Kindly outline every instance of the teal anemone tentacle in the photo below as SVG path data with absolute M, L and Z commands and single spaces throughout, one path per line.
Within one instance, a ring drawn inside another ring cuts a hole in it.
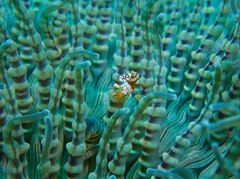
M 69 63 L 68 69 L 65 71 L 65 75 L 66 81 L 64 85 L 65 94 L 61 100 L 64 106 L 63 106 L 65 110 L 64 111 L 63 116 L 64 126 L 64 130 L 65 142 L 70 142 L 72 135 L 72 122 L 74 118 L 74 109 L 73 105 L 74 99 L 74 84 L 75 82 L 74 71 L 76 64 L 83 61 L 84 59 L 84 57 L 79 57 L 81 58 L 73 58 Z M 75 49 L 81 49 L 81 45 L 80 47 L 76 47 L 74 46 L 70 51 L 74 50 Z M 87 76 L 87 74 L 84 75 Z M 91 100 L 93 100 L 92 98 Z M 86 97 L 86 94 L 85 95 Z
M 43 118 L 49 114 L 48 110 L 44 110 L 44 111 L 33 114 L 22 116 L 13 117 L 7 121 L 3 129 L 3 137 L 4 141 L 3 150 L 6 156 L 8 157 L 9 161 L 7 167 L 7 173 L 10 178 L 28 178 L 27 167 L 28 161 L 27 163 L 26 154 L 30 147 L 30 145 L 24 141 L 23 136 L 24 133 L 22 127 L 21 129 L 21 124 L 35 121 Z
M 8 38 L 7 27 L 7 25 L 1 16 L 0 19 L 0 34 L 1 34 L 0 38 L 0 42 L 5 42 Z M 2 43 L 1 44 L 2 46 Z
M 240 34 L 238 33 L 240 30 L 240 19 L 237 19 L 236 26 L 235 24 L 234 30 L 231 34 L 228 39 L 225 39 L 226 43 L 226 47 L 223 50 L 225 54 L 223 55 L 222 60 L 223 71 L 226 73 L 226 79 L 232 76 L 228 74 L 230 73 L 230 74 L 235 71 L 239 71 L 240 67 L 239 57 L 240 59 L 239 53 L 239 49 L 240 45 L 239 42 L 240 38 Z
M 153 90 L 152 89 L 151 87 L 154 85 L 153 72 L 154 74 L 153 69 L 156 64 L 156 62 L 153 56 L 153 53 L 154 49 L 151 41 L 152 41 L 151 31 L 152 27 L 152 21 L 154 21 L 149 19 L 149 18 L 151 14 L 151 10 L 154 5 L 157 2 L 154 0 L 149 0 L 145 5 L 142 10 L 141 13 L 141 33 L 144 41 L 143 45 L 144 57 L 141 61 L 141 65 L 143 70 L 143 74 L 139 80 L 139 84 L 143 87 L 142 94 L 143 95 L 145 95 Z M 150 20 L 151 22 L 151 23 L 149 22 Z
M 213 124 L 211 125 L 214 129 L 215 127 L 213 126 L 217 126 L 223 124 L 225 129 L 225 130 L 222 129 L 217 132 L 212 133 L 210 129 L 208 128 L 210 130 L 211 134 L 211 141 L 219 142 L 218 143 L 219 145 L 223 142 L 229 137 L 229 133 L 235 132 L 231 129 L 229 131 L 229 128 L 224 126 L 225 122 L 222 121 L 226 121 L 226 126 L 229 125 L 227 121 L 230 120 L 229 122 L 231 122 L 231 119 L 234 124 L 234 121 L 235 120 L 230 118 L 237 117 L 238 117 L 240 113 L 240 111 L 239 107 L 233 104 L 229 103 L 221 102 L 222 103 L 217 103 L 210 105 L 210 110 L 214 112 L 217 111 L 215 114 L 217 115 L 214 115 L 213 113 L 213 117 L 214 123 L 215 121 L 217 122 Z M 235 126 L 239 126 L 238 122 Z M 224 112 L 228 115 L 223 115 L 225 114 L 222 112 Z M 234 126 L 234 125 L 232 126 L 233 128 Z M 220 119 L 219 117 L 220 115 Z M 215 117 L 217 118 L 214 118 Z M 204 124 L 204 121 L 203 122 Z
M 73 37 L 73 44 L 71 48 L 69 49 L 70 53 L 71 51 L 83 49 L 83 44 L 82 40 L 83 32 L 83 25 L 80 19 L 80 15 L 78 7 L 78 0 L 71 0 L 72 13 L 73 17 L 73 23 L 70 27 Z
M 62 97 L 62 102 L 64 105 L 65 110 L 63 114 L 64 126 L 65 126 L 64 130 L 64 134 L 66 137 L 66 142 L 69 142 L 71 137 L 72 129 L 70 128 L 72 128 L 71 124 L 73 119 L 74 113 L 73 105 L 72 104 L 74 100 L 74 69 L 77 63 L 84 60 L 84 56 L 80 58 L 73 58 L 69 63 L 68 69 L 67 69 L 65 75 L 66 81 L 64 86 L 65 90 L 65 94 L 63 98 Z M 81 20 L 80 22 L 80 17 L 77 6 L 77 2 L 75 0 L 71 0 L 71 4 L 73 16 L 73 23 L 70 28 L 72 33 L 73 37 L 72 47 L 68 51 L 71 52 L 79 50 L 83 50 L 82 39 L 83 32 L 82 27 Z
M 51 148 L 50 160 L 52 165 L 49 173 L 49 177 L 56 177 L 59 170 L 60 170 L 59 161 L 59 152 L 62 152 L 58 150 L 56 149 L 61 145 L 63 145 L 62 140 L 61 142 L 59 141 L 58 130 L 59 125 L 62 120 L 62 115 L 58 113 L 58 109 L 60 104 L 60 99 L 62 96 L 62 85 L 64 78 L 64 71 L 69 62 L 73 59 L 83 57 L 92 59 L 96 59 L 100 56 L 98 54 L 90 52 L 83 50 L 79 50 L 77 51 L 71 52 L 66 55 L 58 66 L 55 71 L 55 78 L 53 86 L 51 92 L 51 97 L 49 102 L 49 106 L 48 108 L 51 114 L 51 116 L 53 127 L 53 140 Z M 90 63 L 89 61 L 85 63 Z
M 102 136 L 99 143 L 100 144 L 100 148 L 98 154 L 96 158 L 96 167 L 94 172 L 93 172 L 89 175 L 89 179 L 105 178 L 107 166 L 107 158 L 108 150 L 110 146 L 108 142 L 110 138 L 110 135 L 116 124 L 118 118 L 122 115 L 130 112 L 130 109 L 128 108 L 121 108 L 112 115 L 107 124 L 105 128 Z
M 52 13 L 61 7 L 66 4 L 66 1 L 59 1 L 57 2 L 56 2 L 47 6 L 47 7 L 43 9 L 40 15 L 40 29 L 43 40 L 44 48 L 45 49 L 47 58 L 49 63 L 53 69 L 53 70 L 56 69 L 56 68 L 60 62 L 61 58 L 61 49 L 57 47 L 57 45 L 51 32 L 50 31 L 50 25 L 49 23 Z M 40 120 L 38 124 L 40 129 L 40 133 L 43 137 L 43 133 L 45 126 L 44 121 L 42 120 Z
M 17 48 L 17 44 L 11 40 L 10 44 L 11 43 L 10 47 L 6 50 L 7 62 L 9 65 L 9 67 L 7 71 L 8 76 L 11 78 L 12 83 L 11 85 L 13 86 L 15 93 L 15 99 L 18 110 L 21 115 L 26 115 L 35 112 L 33 106 L 33 98 L 31 97 L 30 90 L 30 85 L 27 79 L 27 67 L 23 64 L 19 55 L 18 56 Z M 33 132 L 33 123 L 26 123 L 22 125 L 25 133 L 25 137 L 24 135 L 26 141 L 29 142 L 30 137 L 32 132 Z
M 163 127 L 163 121 L 166 116 L 166 110 L 167 100 L 176 100 L 178 96 L 169 93 L 169 99 L 166 100 L 162 99 L 153 99 L 153 105 L 145 110 L 146 114 L 150 117 L 149 120 L 145 121 L 144 124 L 145 132 L 144 137 L 140 139 L 141 148 L 142 148 L 141 154 L 138 160 L 140 167 L 138 173 L 138 177 L 144 179 L 149 177 L 146 173 L 147 168 L 157 168 L 158 164 L 161 160 L 157 159 L 159 155 L 160 141 L 159 139 L 161 135 Z M 165 65 L 165 60 L 163 54 L 162 47 L 161 38 L 158 33 L 160 25 L 165 15 L 161 13 L 154 19 L 153 29 L 153 33 L 152 37 L 154 41 L 155 53 L 155 58 L 158 65 L 154 67 L 155 77 L 155 83 L 153 87 L 153 92 L 167 92 L 167 90 L 165 78 L 167 73 L 167 69 Z
M 46 58 L 46 54 L 41 43 L 41 38 L 40 34 L 36 31 L 35 27 L 28 13 L 26 8 L 23 3 L 19 0 L 12 0 L 13 4 L 15 8 L 21 15 L 21 17 L 25 25 L 26 30 L 28 35 L 29 35 L 28 42 L 32 48 L 34 52 L 32 56 L 36 63 L 37 67 L 34 71 L 33 74 L 38 81 L 38 90 L 40 98 L 37 105 L 37 110 L 40 111 L 47 109 L 48 104 L 50 95 L 50 88 L 52 76 L 53 70 L 52 72 L 52 68 L 48 63 L 48 62 Z
M 160 25 L 162 22 L 165 16 L 165 14 L 164 13 L 160 13 L 155 19 L 153 24 L 152 33 L 152 37 L 155 49 L 154 47 L 154 50 L 155 56 L 157 63 L 160 67 L 161 69 L 164 65 L 165 67 L 165 60 L 163 55 L 162 44 L 162 40 L 160 34 L 159 36 Z
M 69 50 L 71 46 L 70 41 L 70 33 L 69 35 L 70 27 L 69 29 L 70 24 L 67 21 L 67 15 L 69 12 L 69 3 L 67 3 L 63 6 L 62 6 L 56 11 L 52 14 L 53 19 L 51 23 L 52 27 L 52 32 L 54 39 L 56 42 L 57 48 L 61 49 L 61 57 L 63 57 L 67 55 L 70 51 Z
M 234 172 L 239 170 L 239 148 L 240 78 L 240 55 L 239 50 L 240 26 L 237 5 L 237 0 L 68 0 L 0 0 L 0 172 L 0 177 L 13 179 L 70 178 L 85 179 L 93 175 L 97 178 L 139 179 L 168 178 L 172 174 L 184 178 L 229 178 L 240 177 Z M 16 150 L 14 159 L 3 151 L 3 146 L 8 143 L 3 137 L 3 130 L 8 121 L 18 117 L 38 112 L 49 109 L 49 116 L 44 119 L 14 126 L 10 135 L 11 144 Z M 122 115 L 114 121 L 114 126 L 109 132 L 108 127 L 115 112 L 122 108 L 129 108 L 130 112 Z M 174 94 L 174 100 L 154 96 L 150 100 L 148 94 L 152 92 Z M 148 174 L 148 168 L 164 173 L 161 177 Z M 216 142 L 217 155 L 210 146 Z M 87 58 L 82 54 L 78 54 L 78 50 L 87 52 Z M 115 71 L 121 77 L 113 79 Z M 31 130 L 27 131 L 27 125 L 32 125 Z M 77 69 L 83 64 L 87 65 L 82 69 Z M 99 59 L 95 59 L 95 53 L 99 54 Z
M 201 43 L 197 50 L 196 50 L 191 53 L 191 57 L 192 57 L 191 61 L 189 64 L 189 68 L 185 73 L 185 77 L 184 90 L 182 94 L 184 98 L 188 98 L 195 85 L 195 81 L 198 77 L 198 69 L 201 68 L 208 58 L 208 55 L 210 51 L 214 46 L 214 42 L 218 39 L 223 32 L 225 23 L 226 23 L 228 15 L 230 14 L 230 11 L 229 0 L 224 0 L 224 1 L 221 6 L 221 10 L 220 14 L 216 19 L 213 25 L 211 25 L 208 29 L 207 34 L 202 40 L 201 38 Z
M 22 63 L 27 67 L 28 74 L 32 73 L 33 70 L 36 64 L 35 59 L 31 57 L 34 52 L 32 47 L 32 43 L 30 41 L 29 34 L 31 37 L 32 33 L 31 32 L 32 28 L 31 21 L 29 17 L 31 16 L 29 8 L 29 2 L 23 1 L 23 7 L 20 1 L 19 4 L 20 5 L 19 9 L 14 9 L 14 13 L 16 18 L 14 21 L 14 27 L 12 28 L 11 35 L 14 42 L 16 42 L 19 54 L 21 58 Z M 26 22 L 28 21 L 28 24 L 24 25 L 23 21 Z M 22 12 L 25 10 L 26 10 L 23 15 Z M 14 3 L 13 1 L 13 6 L 17 4 Z M 24 10 L 21 8 L 25 8 Z
M 144 4 L 144 2 L 140 0 L 137 0 L 136 3 L 137 12 L 136 13 L 134 17 L 135 27 L 133 31 L 133 34 L 131 38 L 131 43 L 132 47 L 131 52 L 131 61 L 129 65 L 129 70 L 137 72 L 141 77 L 142 74 L 141 59 L 142 59 L 144 54 L 142 49 L 143 45 L 143 39 L 141 35 L 140 36 L 141 26 L 140 22 L 141 14 L 141 10 Z
M 7 41 L 3 43 L 0 47 L 0 73 L 0 81 L 3 82 L 4 93 L 7 93 L 2 96 L 5 97 L 6 101 L 7 101 L 7 105 L 6 110 L 8 112 L 8 116 L 9 115 L 15 116 L 18 112 L 17 111 L 17 106 L 16 102 L 14 98 L 14 90 L 13 86 L 9 85 L 4 68 L 3 61 L 3 55 L 6 50 L 11 46 L 11 40 L 7 40 Z
M 213 124 L 210 124 L 207 129 L 207 132 L 208 130 L 210 134 L 213 133 L 226 129 L 233 127 L 240 127 L 240 121 L 239 123 L 240 116 L 238 115 L 235 116 L 229 117 L 217 122 Z M 240 110 L 238 110 L 238 114 L 239 114 Z
M 51 115 L 53 115 L 53 120 L 54 122 L 54 116 L 57 114 L 57 110 L 59 107 L 60 103 L 60 99 L 62 96 L 62 85 L 64 77 L 64 71 L 66 68 L 66 67 L 70 61 L 70 60 L 82 57 L 92 59 L 98 59 L 98 54 L 90 52 L 83 50 L 79 50 L 77 51 L 71 52 L 64 57 L 61 62 L 58 66 L 55 71 L 55 77 L 54 84 L 51 91 L 51 95 L 48 107 L 50 111 Z M 53 121 L 53 123 L 53 127 L 55 124 Z M 59 115 L 58 118 L 60 117 Z
M 229 110 L 232 114 L 236 115 L 239 114 L 240 110 L 237 106 L 230 103 L 224 103 L 226 102 L 220 103 L 221 102 L 210 105 L 210 110 L 214 111 L 221 110 Z
M 171 67 L 170 72 L 168 76 L 168 82 L 167 87 L 168 85 L 168 91 L 175 94 L 180 94 L 183 86 L 183 82 L 184 70 L 189 62 L 189 53 L 192 49 L 195 43 L 196 43 L 197 29 L 201 21 L 201 16 L 200 12 L 202 3 L 201 0 L 198 0 L 193 11 L 191 12 L 188 24 L 187 23 L 187 28 L 182 30 L 179 34 L 179 40 L 177 44 L 176 45 L 176 54 L 172 56 L 171 57 L 170 59 L 172 64 Z
M 123 1 L 118 1 L 118 3 L 116 7 L 115 18 L 115 22 L 114 31 L 117 37 L 116 46 L 116 50 L 113 56 L 114 62 L 113 66 L 115 69 L 114 73 L 112 74 L 112 78 L 116 85 L 117 84 L 121 84 L 120 77 L 122 75 L 127 73 L 128 67 L 130 63 L 130 59 L 128 55 L 127 56 L 128 49 L 128 45 L 126 39 L 126 27 L 124 26 L 123 15 L 123 10 L 125 7 L 128 0 L 121 0 Z M 113 90 L 110 90 L 110 92 L 109 96 L 111 96 L 109 105 L 107 115 L 104 116 L 104 122 L 107 123 L 112 115 L 118 110 L 123 107 L 124 103 L 125 103 L 128 96 L 122 100 L 120 101 L 116 101 L 113 94 L 114 94 Z M 122 120 L 123 119 L 119 118 L 116 125 L 114 129 L 110 141 L 109 139 L 110 145 L 110 153 L 108 154 L 111 159 L 112 156 L 116 149 L 116 140 L 121 134 L 121 126 Z
M 174 0 L 165 0 L 164 3 L 165 4 L 164 7 L 164 12 L 166 12 L 166 18 L 164 19 L 164 23 L 167 24 L 169 24 L 171 19 L 171 14 L 173 13 L 174 9 L 176 6 L 176 0 L 172 1 Z
M 175 168 L 171 170 L 167 171 L 158 170 L 156 169 L 148 168 L 147 170 L 147 174 L 153 176 L 154 179 L 162 178 L 173 179 L 183 179 L 188 178 L 197 179 L 197 174 L 192 171 L 191 169 L 185 168 Z
M 141 11 L 140 22 L 141 27 L 141 31 L 140 31 L 143 41 L 143 58 L 140 63 L 142 74 L 140 77 L 138 84 L 142 87 L 139 89 L 140 93 L 136 96 L 137 102 L 142 97 L 153 91 L 153 87 L 155 82 L 154 75 L 154 69 L 157 65 L 156 66 L 157 63 L 154 57 L 154 46 L 152 42 L 153 38 L 152 31 L 154 20 L 150 18 L 148 18 L 152 16 L 155 17 L 161 1 L 158 2 L 153 0 L 150 0 L 146 2 Z M 137 128 L 132 140 L 132 150 L 129 158 L 127 162 L 130 165 L 132 165 L 132 162 L 138 158 L 141 153 L 142 148 L 140 143 L 139 142 L 142 137 L 143 137 L 145 129 L 144 124 L 144 122 L 148 120 L 150 118 L 147 114 L 147 112 L 143 112 L 142 118 L 143 119 L 138 122 L 138 128 Z M 138 4 L 140 6 L 142 2 Z M 167 91 L 163 91 L 161 92 L 165 92 Z
M 151 176 L 166 178 L 171 179 L 183 179 L 183 178 L 175 174 L 165 171 L 155 169 L 149 168 L 147 170 L 147 174 Z
M 221 83 L 220 83 L 222 75 L 222 67 L 220 63 L 219 62 L 215 62 L 214 65 L 215 68 L 213 80 L 213 85 L 211 86 L 209 85 L 206 87 L 210 88 L 210 92 L 208 98 L 208 99 L 205 106 L 201 111 L 199 116 L 196 120 L 196 123 L 198 123 L 205 118 L 209 119 L 211 117 L 211 113 L 209 108 L 211 104 L 216 103 L 218 101 L 219 97 L 219 92 Z
M 3 143 L 4 145 L 3 136 L 3 128 L 6 122 L 6 114 L 7 116 L 5 109 L 6 102 L 4 98 L 3 99 L 2 95 L 0 91 L 0 156 L 3 156 Z M 4 84 L 0 83 L 0 90 L 3 90 L 4 88 Z
M 97 31 L 94 39 L 94 43 L 91 48 L 93 52 L 98 53 L 99 55 L 99 59 L 97 60 L 92 60 L 91 71 L 94 78 L 94 83 L 96 83 L 95 79 L 98 80 L 104 72 L 106 68 L 107 64 L 107 56 L 109 52 L 108 41 L 110 34 L 112 31 L 113 24 L 112 23 L 114 11 L 112 5 L 114 1 L 112 0 L 103 0 L 101 6 L 102 6 L 99 12 L 97 21 L 96 22 Z
M 152 32 L 153 30 L 152 37 L 154 44 L 154 48 L 155 48 L 154 52 L 156 63 L 157 65 L 154 67 L 155 83 L 153 87 L 153 91 L 158 92 L 167 92 L 168 90 L 166 86 L 166 81 L 167 69 L 165 63 L 165 59 L 163 53 L 162 44 L 163 46 L 161 36 L 159 35 L 160 25 L 161 23 L 164 19 L 165 15 L 164 13 L 160 13 L 155 19 L 154 22 Z M 163 103 L 162 106 L 165 106 L 166 104 L 167 103 Z
M 229 90 L 223 92 L 222 94 L 222 98 L 224 102 L 232 103 L 233 104 L 239 107 L 240 107 L 239 101 L 240 93 L 239 95 L 240 83 L 240 70 L 239 72 L 240 67 L 238 67 L 238 72 L 231 77 L 232 84 L 231 85 Z M 225 115 L 229 115 L 227 110 L 223 112 L 227 114 Z
M 158 98 L 165 99 L 170 99 L 174 96 L 175 99 L 176 95 L 171 95 L 166 93 L 156 92 L 152 92 L 145 96 L 140 100 L 138 105 L 136 109 L 129 119 L 129 122 L 125 130 L 123 135 L 117 142 L 117 150 L 114 156 L 114 159 L 110 161 L 108 165 L 111 174 L 113 174 L 119 177 L 119 178 L 123 178 L 124 172 L 126 168 L 125 167 L 126 159 L 132 148 L 132 144 L 131 142 L 134 136 L 139 125 L 141 115 L 146 108 L 151 103 L 153 99 L 160 99 Z
M 190 109 L 188 112 L 188 116 L 193 118 L 199 115 L 200 112 L 204 105 L 204 101 L 207 95 L 206 85 L 211 79 L 212 78 L 211 71 L 213 67 L 214 62 L 220 62 L 222 66 L 223 70 L 223 76 L 221 80 L 225 80 L 225 77 L 227 73 L 226 69 L 227 71 L 226 65 L 228 66 L 233 65 L 233 58 L 234 60 L 236 55 L 236 51 L 235 48 L 240 45 L 236 45 L 237 38 L 235 35 L 235 31 L 229 38 L 224 40 L 224 42 L 221 47 L 220 50 L 210 56 L 208 63 L 202 68 L 200 68 L 198 72 L 199 74 L 199 78 L 196 83 L 196 87 L 192 90 L 191 95 L 192 93 L 192 98 L 191 103 L 189 107 Z M 235 28 L 237 28 L 238 24 L 236 24 Z M 223 88 L 222 85 L 220 91 Z
M 57 47 L 53 37 L 50 31 L 49 22 L 52 12 L 55 11 L 66 4 L 66 1 L 58 1 L 50 5 L 43 9 L 40 16 L 40 24 L 41 34 L 43 38 L 43 41 L 48 59 L 52 67 L 55 69 L 60 62 L 61 58 L 60 59 L 61 54 L 61 50 Z
M 240 162 L 239 161 L 238 157 L 236 158 L 235 156 L 239 156 L 240 154 L 239 150 L 240 140 L 239 130 L 237 130 L 237 134 L 234 138 L 233 144 L 223 159 L 219 151 L 218 144 L 216 143 L 212 143 L 212 147 L 217 160 L 219 164 L 219 165 L 213 177 L 214 178 L 224 177 L 225 178 L 231 175 L 235 178 L 239 178 L 240 176 L 240 172 L 233 167 L 236 163 Z
M 154 67 L 155 83 L 153 87 L 153 91 L 156 92 L 167 92 L 167 89 L 165 85 L 165 76 L 167 72 L 167 70 L 164 64 L 164 60 L 162 54 L 162 48 L 161 38 L 158 33 L 160 22 L 162 22 L 164 14 L 161 14 L 155 18 L 153 26 L 153 31 L 152 38 L 154 42 L 154 46 L 155 48 L 154 52 L 157 65 Z M 143 130 L 138 130 L 132 141 L 132 150 L 129 155 L 129 159 L 127 161 L 130 167 L 134 161 L 136 166 L 138 162 L 136 162 L 141 155 L 144 142 L 140 142 L 142 141 L 144 136 L 144 132 L 146 128 L 144 121 L 143 120 L 142 129 Z M 162 108 L 161 107 L 165 108 L 166 106 L 166 101 L 164 100 L 154 100 L 154 104 L 153 105 L 154 107 L 149 110 L 156 111 L 153 108 L 157 107 L 157 108 L 161 108 L 160 112 Z M 146 113 L 148 116 L 149 112 L 149 111 L 147 108 Z M 151 162 L 152 164 L 156 162 Z M 162 114 L 164 113 L 159 112 Z
M 223 102 L 211 105 L 210 108 L 209 109 L 216 113 L 213 113 L 213 117 L 212 117 L 214 122 L 220 121 L 231 116 L 237 115 L 236 113 L 240 110 L 238 109 L 240 104 L 239 101 L 240 94 L 239 93 L 240 85 L 239 80 L 240 82 L 240 73 L 232 75 L 231 74 L 229 78 L 233 78 L 225 81 L 232 81 L 232 85 L 228 87 L 225 87 L 227 91 L 222 92 L 221 97 Z M 229 132 L 230 134 L 232 130 L 230 129 L 226 129 L 215 133 L 210 136 L 212 141 L 213 140 L 216 141 L 220 146 L 229 136 Z M 223 71 L 226 67 L 223 61 Z M 216 108 L 219 110 L 215 112 L 214 108 Z M 225 74 L 230 74 L 226 72 L 225 70 Z M 211 109 L 211 106 L 212 106 L 213 109 Z
M 55 75 L 56 77 L 54 83 L 53 89 L 51 91 L 51 98 L 49 104 L 49 109 L 51 113 L 52 114 L 56 114 L 56 110 L 58 109 L 59 105 L 59 100 L 62 96 L 62 91 L 61 93 L 63 79 L 64 75 L 64 71 L 66 67 L 70 61 L 71 60 L 75 58 L 78 58 L 83 57 L 89 59 L 98 59 L 99 57 L 100 56 L 96 53 L 89 52 L 84 50 L 79 50 L 77 51 L 71 52 L 64 57 L 59 65 L 55 71 Z
M 44 120 L 46 127 L 44 137 L 41 142 L 42 146 L 43 146 L 41 159 L 38 166 L 37 167 L 39 174 L 39 178 L 45 179 L 48 175 L 48 169 L 51 165 L 50 161 L 49 160 L 50 147 L 52 142 L 52 135 L 53 131 L 51 119 L 49 117 L 45 117 Z
M 217 102 L 220 85 L 221 78 L 222 74 L 222 70 L 221 66 L 219 62 L 216 62 L 214 65 L 216 70 L 214 75 L 213 84 L 212 88 L 209 94 L 209 98 L 206 105 L 205 106 L 201 111 L 200 115 L 199 116 L 194 122 L 190 122 L 186 131 L 181 135 L 177 136 L 175 140 L 176 142 L 171 148 L 169 152 L 164 152 L 162 156 L 163 157 L 163 161 L 159 166 L 158 168 L 162 170 L 166 170 L 172 167 L 174 167 L 174 168 L 179 166 L 179 161 L 181 158 L 185 153 L 185 152 L 190 146 L 194 138 L 197 138 L 203 132 L 203 128 L 200 124 L 201 121 L 205 119 L 209 120 L 212 114 L 210 110 L 209 111 L 209 106 L 213 103 Z
M 69 154 L 69 158 L 68 162 L 64 165 L 64 167 L 67 172 L 67 177 L 72 178 L 83 178 L 85 174 L 83 166 L 84 166 L 84 154 L 86 153 L 85 134 L 86 128 L 87 128 L 85 120 L 87 108 L 87 105 L 84 98 L 85 90 L 83 83 L 83 76 L 84 74 L 83 70 L 89 68 L 91 64 L 91 62 L 90 61 L 86 61 L 76 65 L 74 71 L 75 87 L 74 91 L 75 95 L 75 99 L 73 103 L 73 107 L 75 112 L 75 117 L 72 123 L 73 132 L 72 133 L 72 141 L 66 144 L 66 148 Z
M 176 53 L 176 46 L 172 44 L 175 44 L 177 40 L 177 36 L 176 35 L 179 30 L 180 26 L 179 27 L 179 22 L 182 17 L 183 12 L 182 11 L 182 10 L 184 7 L 183 3 L 184 1 L 177 0 L 175 4 L 176 4 L 176 6 L 172 13 L 171 11 L 170 18 L 170 22 L 164 26 L 164 31 L 165 33 L 162 38 L 163 48 L 163 54 L 165 59 L 165 63 L 167 68 L 170 69 L 170 60 L 171 54 Z
M 97 18 L 95 17 L 97 17 L 99 13 L 99 9 L 97 8 L 98 4 L 98 1 L 96 0 L 92 0 L 91 3 L 88 4 L 86 8 L 86 21 L 83 21 L 83 35 L 82 39 L 83 47 L 85 50 L 90 50 L 91 46 L 92 46 L 93 42 L 92 36 L 97 33 L 97 28 L 95 22 L 96 24 Z
M 202 9 L 201 8 L 202 18 L 202 23 L 199 27 L 199 33 L 198 38 L 202 39 L 201 38 L 205 35 L 204 34 L 209 26 L 210 26 L 216 16 L 216 9 L 220 9 L 219 8 L 218 6 L 215 10 L 216 5 L 215 7 L 216 4 L 213 4 L 214 1 L 212 0 L 208 0 L 206 1 L 202 1 L 204 5 Z
M 141 25 L 143 25 L 143 28 L 146 28 L 146 30 L 148 29 L 145 27 L 147 27 L 147 21 L 149 17 L 150 14 L 149 13 L 151 9 L 155 2 L 154 0 L 148 0 L 144 7 L 143 8 L 141 14 Z
M 4 83 L 0 83 L 1 85 L 0 95 L 5 99 L 6 103 L 5 109 L 7 113 L 6 120 L 7 121 L 13 117 L 17 116 L 18 115 L 19 115 L 17 106 L 16 101 L 16 100 L 12 98 L 15 96 L 14 88 L 12 86 L 8 86 Z
M 18 116 L 7 121 L 4 127 L 3 132 L 4 142 L 5 140 L 6 146 L 4 148 L 4 152 L 6 152 L 9 158 L 12 159 L 15 157 L 14 154 L 15 149 L 14 149 L 11 137 L 11 135 L 10 135 L 13 130 L 14 126 L 21 124 L 30 122 L 34 122 L 35 121 L 43 118 L 49 114 L 48 110 L 44 110 L 44 111 L 33 114 L 22 116 Z M 28 143 L 27 145 L 29 145 Z
M 117 35 L 116 48 L 117 49 L 114 55 L 114 66 L 116 67 L 116 71 L 113 75 L 112 77 L 114 81 L 114 82 L 119 83 L 119 76 L 123 74 L 127 73 L 127 68 L 130 62 L 130 58 L 128 57 L 127 56 L 127 51 L 128 45 L 125 38 L 126 30 L 123 24 L 123 9 L 126 4 L 127 0 L 121 0 L 123 1 L 119 1 L 117 8 L 116 8 L 117 10 L 115 14 L 115 18 L 116 24 L 114 28 Z
M 112 175 L 107 179 L 117 179 L 116 176 Z
M 29 114 L 33 112 L 33 110 L 32 106 L 33 100 L 30 94 L 30 86 L 28 81 L 27 80 L 27 68 L 23 63 L 22 65 L 21 59 L 18 54 L 17 51 L 17 46 L 15 42 L 11 41 L 10 44 L 10 48 L 6 49 L 7 61 L 9 63 L 9 67 L 7 71 L 12 80 L 12 84 L 15 90 L 16 100 L 16 101 L 20 114 L 24 115 Z M 29 134 L 31 130 L 30 126 L 24 129 L 29 130 L 28 132 Z
M 5 41 L 5 42 L 1 44 L 0 49 L 0 59 L 1 61 L 0 66 L 1 64 L 0 68 L 1 66 L 0 70 L 1 74 L 0 72 L 0 78 L 1 82 L 5 83 L 6 85 L 7 83 L 7 82 L 6 78 L 4 74 L 5 74 L 4 69 L 3 60 L 3 56 L 6 51 L 11 45 L 12 44 L 11 40 L 9 40 Z
M 154 105 L 152 106 L 147 108 L 146 111 L 150 118 L 148 121 L 144 122 L 145 132 L 144 136 L 140 141 L 140 142 L 142 146 L 142 156 L 141 154 L 138 160 L 138 161 L 140 165 L 139 174 L 139 178 L 142 179 L 147 179 L 148 177 L 146 173 L 147 168 L 157 168 L 158 164 L 161 161 L 157 159 L 159 155 L 160 142 L 159 139 L 162 131 L 163 125 L 163 121 L 165 118 L 166 114 L 166 110 L 165 108 L 166 104 L 166 99 L 164 100 L 162 99 L 158 101 L 154 99 Z M 174 94 L 170 94 L 169 92 L 169 97 L 167 100 L 176 100 L 177 96 Z
M 123 25 L 125 26 L 126 34 L 126 38 L 125 38 L 128 45 L 128 54 L 130 54 L 130 51 L 132 47 L 132 43 L 131 39 L 133 30 L 135 25 L 134 22 L 134 17 L 136 13 L 137 9 L 135 6 L 136 2 L 135 0 L 128 0 L 123 10 Z M 130 56 L 129 57 L 130 59 Z

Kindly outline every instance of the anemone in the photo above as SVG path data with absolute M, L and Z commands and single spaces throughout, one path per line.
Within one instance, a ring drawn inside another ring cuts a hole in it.
M 235 0 L 193 0 L 189 1 L 177 0 L 52 0 L 1 0 L 0 5 L 0 174 L 2 178 L 17 179 L 67 178 L 86 179 L 130 179 L 171 178 L 175 179 L 188 178 L 240 178 L 240 172 L 240 107 L 240 102 L 239 3 Z

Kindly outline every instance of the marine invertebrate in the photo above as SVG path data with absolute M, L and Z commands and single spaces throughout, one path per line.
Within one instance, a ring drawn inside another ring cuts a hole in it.
M 120 85 L 116 83 L 114 85 L 114 91 L 112 95 L 112 97 L 115 103 L 119 103 L 122 102 L 127 99 L 127 98 L 133 91 L 136 87 L 138 87 L 137 83 L 138 83 L 139 76 L 140 75 L 133 71 L 132 71 L 128 74 L 124 74 L 119 76 L 119 80 L 122 84 Z
M 240 153 L 238 149 L 239 143 L 240 112 L 239 107 L 240 90 L 239 19 L 237 0 L 222 0 L 220 4 L 215 0 L 198 0 L 192 1 L 170 0 L 124 0 L 120 1 L 106 0 L 60 0 L 55 2 L 48 0 L 43 1 L 33 0 L 13 0 L 0 2 L 0 151 L 0 175 L 9 178 L 130 178 L 186 178 L 190 176 L 194 178 L 222 178 L 239 177 L 239 169 Z

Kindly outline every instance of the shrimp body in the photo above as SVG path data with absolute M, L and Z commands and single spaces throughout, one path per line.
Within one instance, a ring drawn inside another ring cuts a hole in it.
M 113 88 L 114 92 L 113 91 L 112 97 L 113 101 L 117 103 L 120 103 L 126 100 L 128 96 L 132 93 L 135 88 L 138 87 L 137 84 L 139 78 L 139 74 L 133 71 L 129 72 L 131 73 L 120 75 L 119 80 L 122 84 L 115 83 Z

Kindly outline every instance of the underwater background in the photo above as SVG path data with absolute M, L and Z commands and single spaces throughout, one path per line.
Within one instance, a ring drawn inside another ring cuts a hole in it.
M 156 179 L 163 178 L 180 179 L 197 178 L 201 179 L 212 178 L 217 179 L 240 178 L 240 66 L 239 39 L 240 35 L 239 14 L 240 3 L 236 0 L 84 0 L 0 0 L 0 178 L 17 179 L 73 178 L 80 179 Z

